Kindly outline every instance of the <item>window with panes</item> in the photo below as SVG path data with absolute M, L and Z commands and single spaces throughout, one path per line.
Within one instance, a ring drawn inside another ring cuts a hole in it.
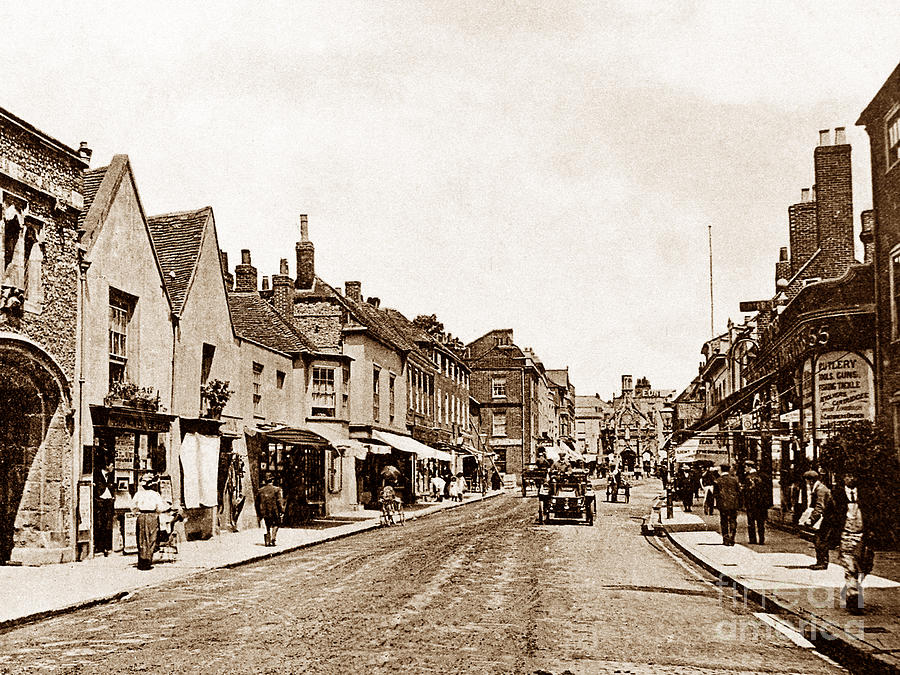
M 395 415 L 395 382 L 396 378 L 394 374 L 389 374 L 389 417 L 391 422 L 393 422 Z
M 373 387 L 372 391 L 373 413 L 373 420 L 377 422 L 380 418 L 380 368 L 374 365 L 373 370 Z
M 890 257 L 890 278 L 891 300 L 892 338 L 896 340 L 900 338 L 900 248 L 893 250 Z
M 492 377 L 492 398 L 506 398 L 506 377 L 504 376 Z
M 263 365 L 258 363 L 254 362 L 252 366 L 252 394 L 253 410 L 254 414 L 261 414 L 262 407 L 261 403 L 262 399 L 262 379 Z
M 128 352 L 128 329 L 134 305 L 133 299 L 110 288 L 109 304 L 109 383 L 125 381 L 127 372 Z
M 505 437 L 507 434 L 507 416 L 506 411 L 494 411 L 492 418 L 492 436 L 497 437 Z
M 335 368 L 327 367 L 314 367 L 312 371 L 311 416 L 336 417 Z
M 887 167 L 890 168 L 900 160 L 900 107 L 892 112 L 888 118 L 886 125 L 887 147 Z

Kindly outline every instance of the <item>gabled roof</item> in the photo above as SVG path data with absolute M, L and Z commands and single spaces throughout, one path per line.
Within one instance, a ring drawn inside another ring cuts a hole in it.
M 436 344 L 436 340 L 428 333 L 417 324 L 409 320 L 407 317 L 397 310 L 392 308 L 384 308 L 382 312 L 386 319 L 391 323 L 395 330 L 401 334 L 411 343 L 415 343 L 421 345 L 431 345 Z
M 258 343 L 269 348 L 289 354 L 310 353 L 317 351 L 316 345 L 298 329 L 287 322 L 274 307 L 260 297 L 258 292 L 229 292 L 228 301 L 235 330 L 239 337 Z
M 84 207 L 79 216 L 78 226 L 85 231 L 80 241 L 90 253 L 105 223 L 110 209 L 125 178 L 129 179 L 133 188 L 137 205 L 160 278 L 164 281 L 164 272 L 157 247 L 139 195 L 136 181 L 132 172 L 128 156 L 124 154 L 116 154 L 108 166 L 86 171 L 83 177 Z M 171 308 L 172 300 L 168 287 L 163 283 L 163 289 Z
M 204 230 L 212 214 L 212 208 L 207 206 L 197 210 L 172 213 L 151 217 L 148 221 L 164 276 L 164 282 L 172 299 L 173 310 L 177 315 L 181 314 L 200 254 Z

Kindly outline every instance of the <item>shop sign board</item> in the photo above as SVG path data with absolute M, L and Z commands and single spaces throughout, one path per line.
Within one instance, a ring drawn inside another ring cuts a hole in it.
M 823 353 L 816 361 L 814 382 L 815 398 L 815 427 L 820 430 L 835 424 L 865 420 L 873 420 L 875 404 L 872 367 L 860 353 L 842 351 Z

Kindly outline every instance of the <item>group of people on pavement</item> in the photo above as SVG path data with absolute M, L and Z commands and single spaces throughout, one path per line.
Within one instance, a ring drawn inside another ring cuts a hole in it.
M 462 502 L 464 494 L 468 491 L 468 483 L 462 471 L 453 476 L 449 471 L 443 475 L 435 474 L 430 481 L 432 498 L 437 501 L 441 501 L 445 498 L 455 502 Z
M 841 595 L 848 612 L 861 613 L 863 609 L 862 584 L 874 565 L 873 533 L 865 518 L 871 499 L 864 484 L 860 484 L 857 476 L 850 474 L 843 476 L 840 485 L 832 489 L 818 472 L 809 469 L 803 476 L 809 496 L 809 505 L 798 520 L 798 525 L 814 532 L 815 563 L 810 566 L 810 570 L 826 570 L 829 563 L 829 551 L 837 548 L 845 571 L 845 582 Z M 742 483 L 732 472 L 730 465 L 722 465 L 718 474 L 713 478 L 714 471 L 707 471 L 702 478 L 702 485 L 708 497 L 704 502 L 705 513 L 708 498 L 712 503 L 711 508 L 718 509 L 723 546 L 735 546 L 738 510 L 742 507 L 746 510 L 749 544 L 765 545 L 765 525 L 771 501 L 771 482 L 761 475 L 752 461 L 745 465 L 745 478 Z
M 862 583 L 874 566 L 874 550 L 871 544 L 874 533 L 865 518 L 871 499 L 866 486 L 853 473 L 843 476 L 842 484 L 831 490 L 816 470 L 809 470 L 803 475 L 811 495 L 809 506 L 800 518 L 799 525 L 815 530 L 814 544 L 817 562 L 810 569 L 825 570 L 828 566 L 830 549 L 837 548 L 845 571 L 845 583 L 842 594 L 847 610 L 853 613 L 859 613 L 863 610 Z

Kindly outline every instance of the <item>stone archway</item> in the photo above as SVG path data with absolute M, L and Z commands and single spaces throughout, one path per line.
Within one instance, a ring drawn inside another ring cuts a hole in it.
M 40 556 L 28 555 L 27 549 L 45 549 L 49 556 L 46 561 L 61 559 L 70 544 L 71 528 L 70 518 L 71 482 L 70 472 L 71 446 L 65 418 L 69 406 L 61 376 L 51 359 L 31 344 L 0 339 L 0 564 L 15 560 L 21 562 L 43 561 Z

